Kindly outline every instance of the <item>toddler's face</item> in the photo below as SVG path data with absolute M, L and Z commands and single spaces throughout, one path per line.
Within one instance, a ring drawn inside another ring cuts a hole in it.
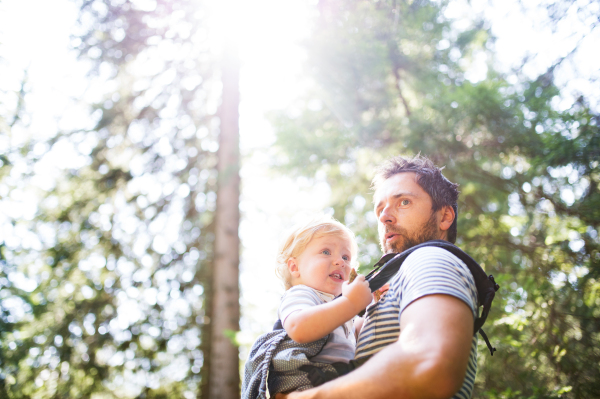
M 296 258 L 291 258 L 288 262 L 288 266 L 292 275 L 292 285 L 297 285 L 302 284 L 310 287 L 330 294 L 337 295 L 341 294 L 342 283 L 348 279 L 351 268 L 351 246 L 349 240 L 343 236 L 325 235 L 318 235 L 313 238 L 302 253 Z

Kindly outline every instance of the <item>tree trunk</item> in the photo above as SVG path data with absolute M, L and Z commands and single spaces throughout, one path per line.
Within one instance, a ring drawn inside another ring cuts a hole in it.
M 225 42 L 222 72 L 223 93 L 220 114 L 220 129 L 218 159 L 218 181 L 215 226 L 215 253 L 212 290 L 213 294 L 212 303 L 211 337 L 212 341 L 210 357 L 209 386 L 209 399 L 234 399 L 240 397 L 239 359 L 238 348 L 233 339 L 233 334 L 239 330 L 239 238 L 238 234 L 239 220 L 239 188 L 240 184 L 239 165 L 239 66 L 237 43 L 232 39 Z

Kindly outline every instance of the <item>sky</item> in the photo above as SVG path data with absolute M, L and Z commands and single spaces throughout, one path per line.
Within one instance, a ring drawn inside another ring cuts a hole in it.
M 302 64 L 306 56 L 300 42 L 309 32 L 309 21 L 314 1 L 288 0 L 257 0 L 238 2 L 240 14 L 245 16 L 239 23 L 241 34 L 241 81 L 240 128 L 242 163 L 242 183 L 240 236 L 242 240 L 241 284 L 243 317 L 238 338 L 247 347 L 258 334 L 268 330 L 276 318 L 276 308 L 283 289 L 274 274 L 275 255 L 281 235 L 301 218 L 326 210 L 330 193 L 326 184 L 311 185 L 279 175 L 268 169 L 264 150 L 274 141 L 274 133 L 265 115 L 268 111 L 287 108 L 308 86 L 302 72 Z M 10 138 L 13 145 L 29 137 L 47 138 L 58 130 L 91 125 L 85 104 L 97 99 L 102 91 L 101 80 L 90 80 L 86 77 L 87 65 L 77 59 L 69 49 L 69 39 L 77 13 L 77 5 L 67 0 L 2 0 L 0 4 L 0 96 L 9 91 L 17 91 L 26 68 L 31 92 L 27 100 L 28 111 L 33 116 L 28 130 L 14 129 Z M 567 54 L 582 34 L 581 25 L 574 16 L 568 18 L 556 34 L 543 27 L 543 12 L 521 12 L 517 0 L 495 1 L 471 0 L 471 7 L 458 0 L 450 3 L 446 14 L 467 24 L 474 15 L 483 15 L 490 23 L 495 40 L 496 60 L 489 60 L 483 54 L 477 57 L 469 77 L 475 81 L 484 78 L 489 62 L 506 72 L 516 67 L 527 54 L 535 52 L 541 54 L 527 64 L 522 73 L 535 77 L 558 58 Z M 562 106 L 569 103 L 577 93 L 586 94 L 598 108 L 600 95 L 597 85 L 589 85 L 590 77 L 599 78 L 600 52 L 596 48 L 600 38 L 596 32 L 583 42 L 573 64 L 562 69 L 557 79 L 567 90 Z M 78 160 L 56 156 L 43 168 L 46 173 L 57 173 L 62 168 L 76 165 Z M 35 208 L 35 199 L 24 199 L 22 208 L 15 211 L 27 213 Z M 7 142 L 7 138 L 0 138 L 0 153 Z M 523 3 L 530 8 L 538 1 L 527 0 Z

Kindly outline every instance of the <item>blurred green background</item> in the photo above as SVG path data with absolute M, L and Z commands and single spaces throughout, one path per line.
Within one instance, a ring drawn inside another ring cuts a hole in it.
M 358 235 L 362 273 L 380 257 L 369 185 L 376 165 L 391 155 L 420 153 L 431 158 L 460 189 L 457 242 L 501 285 L 485 329 L 497 351 L 491 358 L 481 340 L 475 398 L 594 398 L 600 390 L 600 99 L 598 42 L 600 2 L 594 0 L 488 1 L 323 0 L 310 2 L 216 2 L 197 0 L 102 0 L 58 2 L 53 7 L 32 1 L 21 2 L 0 0 L 0 205 L 0 398 L 132 398 L 209 397 L 206 390 L 211 342 L 209 305 L 213 270 L 223 78 L 221 36 L 232 34 L 240 40 L 241 239 L 242 253 L 240 281 L 242 318 L 239 331 L 223 331 L 239 349 L 242 366 L 250 343 L 273 323 L 280 288 L 272 275 L 276 245 L 282 233 L 303 216 L 323 210 L 349 226 Z M 63 32 L 65 53 L 45 52 L 44 32 L 31 31 L 38 23 L 55 43 L 53 32 Z M 52 69 L 63 81 L 43 96 L 44 71 Z M 15 62 L 20 53 L 39 56 L 27 62 Z

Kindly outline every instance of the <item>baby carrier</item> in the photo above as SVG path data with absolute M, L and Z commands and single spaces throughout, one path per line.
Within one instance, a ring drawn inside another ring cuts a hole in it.
M 242 388 L 242 399 L 262 399 L 267 397 L 267 390 L 272 394 L 308 389 L 348 373 L 358 367 L 368 359 L 364 358 L 359 362 L 325 364 L 310 362 L 311 358 L 319 353 L 327 341 L 327 336 L 311 343 L 299 344 L 289 338 L 278 319 L 272 331 L 259 337 L 252 347 L 246 364 Z M 463 261 L 473 275 L 478 295 L 478 307 L 483 306 L 481 314 L 475 319 L 474 334 L 479 332 L 484 339 L 492 356 L 496 349 L 492 347 L 486 335 L 481 328 L 486 321 L 495 293 L 499 288 L 492 275 L 488 276 L 478 263 L 458 247 L 446 241 L 440 240 L 433 240 L 414 246 L 399 254 L 394 253 L 386 254 L 375 264 L 373 269 L 366 277 L 372 292 L 376 291 L 389 281 L 399 270 L 405 259 L 418 248 L 433 246 L 447 250 Z
M 335 369 L 329 364 L 314 362 L 309 360 L 321 351 L 328 339 L 328 335 L 316 341 L 302 344 L 293 341 L 287 334 L 280 320 L 277 320 L 272 331 L 260 336 L 253 345 L 246 363 L 242 387 L 241 399 L 267 399 L 267 390 L 273 397 L 275 393 L 299 391 L 311 388 L 315 385 L 310 381 L 308 372 L 302 371 L 302 367 L 307 366 L 322 369 L 332 369 L 328 371 L 335 373 Z

